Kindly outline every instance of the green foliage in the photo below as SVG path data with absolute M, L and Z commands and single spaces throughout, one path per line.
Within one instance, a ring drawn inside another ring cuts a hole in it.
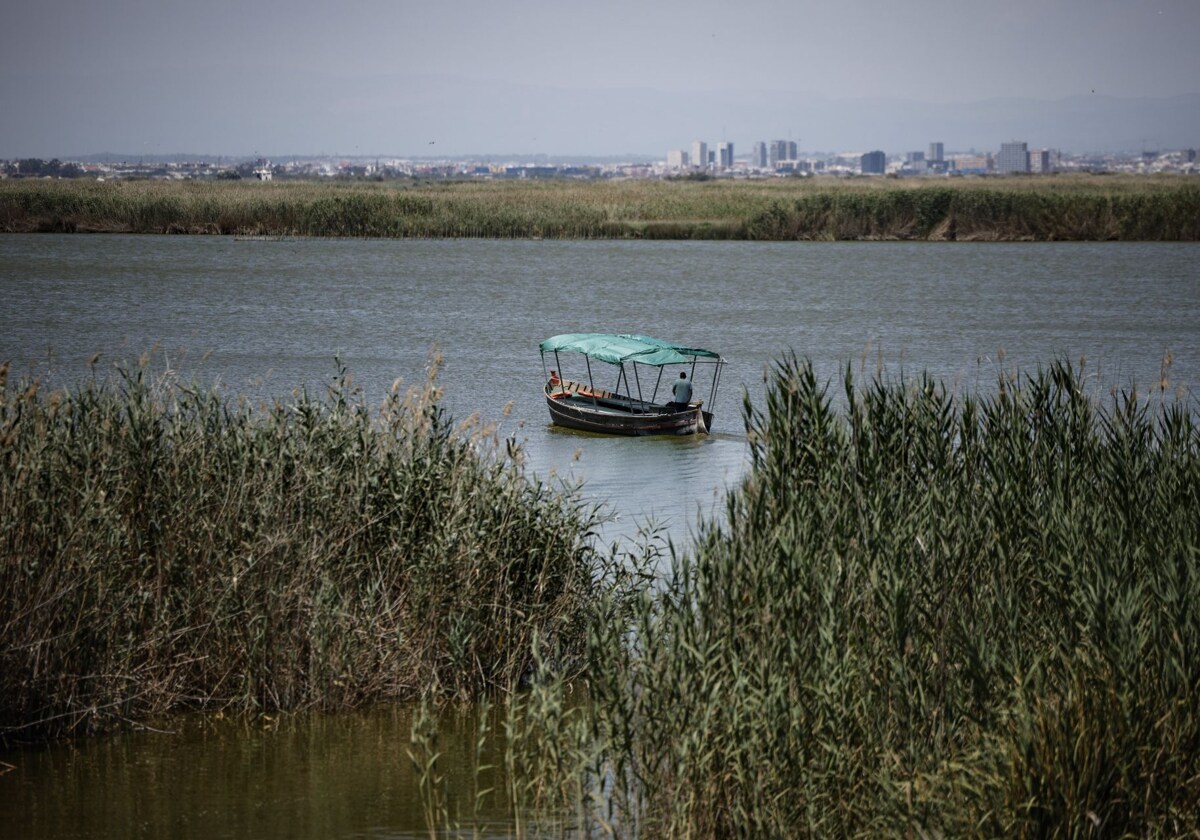
M 1200 187 L 1183 177 L 1092 178 L 1065 176 L 1041 179 L 777 179 L 758 181 L 707 179 L 605 182 L 552 182 L 380 183 L 357 181 L 313 182 L 172 182 L 0 181 L 0 231 L 72 231 L 175 232 L 259 235 L 367 237 L 614 238 L 796 240 L 924 239 L 935 240 L 1155 240 L 1194 241 L 1200 238 Z
M 533 668 L 533 638 L 568 672 L 582 661 L 584 615 L 594 602 L 603 560 L 590 546 L 597 515 L 570 494 L 525 478 L 516 445 L 471 422 L 456 429 L 438 405 L 433 373 L 423 389 L 393 392 L 377 411 L 361 404 L 344 369 L 321 398 L 306 394 L 259 408 L 165 376 L 154 379 L 142 365 L 70 392 L 42 393 L 36 383 L 8 383 L 0 373 L 0 741 L 82 733 L 150 715 L 187 708 L 273 709 L 338 708 L 385 698 L 468 696 L 517 685 Z
M 716 837 L 869 836 L 1188 836 L 1200 829 L 1200 435 L 1193 406 L 1118 391 L 1104 404 L 1085 395 L 1082 372 L 1062 363 L 1028 377 L 1002 376 L 993 396 L 954 395 L 932 380 L 858 385 L 848 369 L 843 392 L 835 397 L 806 364 L 785 358 L 774 370 L 763 408 L 745 407 L 752 452 L 752 475 L 728 501 L 727 517 L 706 527 L 694 557 L 678 557 L 671 579 L 626 622 L 598 623 L 592 627 L 589 679 L 593 739 L 577 753 L 593 756 L 592 778 L 606 780 L 605 805 L 592 818 L 626 836 Z

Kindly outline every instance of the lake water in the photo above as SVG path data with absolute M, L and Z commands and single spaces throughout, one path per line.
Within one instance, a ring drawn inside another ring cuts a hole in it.
M 608 504 L 616 518 L 605 539 L 631 536 L 640 523 L 652 520 L 685 545 L 697 515 L 719 507 L 726 488 L 743 476 L 748 456 L 740 415 L 743 391 L 761 395 L 764 368 L 789 350 L 812 360 L 821 377 L 838 380 L 846 363 L 872 374 L 882 366 L 892 377 L 927 372 L 953 386 L 990 388 L 1000 368 L 1034 368 L 1060 357 L 1085 363 L 1098 393 L 1114 385 L 1146 387 L 1159 379 L 1164 354 L 1171 353 L 1171 386 L 1193 391 L 1200 382 L 1200 244 L 759 243 L 480 241 L 240 241 L 218 237 L 0 236 L 0 359 L 12 361 L 13 375 L 37 375 L 65 385 L 87 374 L 89 358 L 134 361 L 148 350 L 157 368 L 221 382 L 232 394 L 286 398 L 298 386 L 320 387 L 341 358 L 373 404 L 399 379 L 422 382 L 429 355 L 435 346 L 443 356 L 444 403 L 458 419 L 477 412 L 524 442 L 531 469 L 584 481 L 587 497 Z M 203 737 L 141 733 L 95 743 L 0 755 L 0 819 L 12 836 L 104 836 L 130 820 L 128 834 L 196 836 L 396 836 L 421 830 L 410 779 L 403 781 L 407 729 L 368 714 L 311 727 L 312 734 L 247 740 L 238 728 L 214 727 Z M 609 439 L 550 427 L 541 392 L 543 369 L 536 345 L 557 332 L 637 332 L 717 350 L 727 358 L 712 436 L 693 438 Z M 379 750 L 357 750 L 346 768 L 326 773 L 319 753 L 341 755 L 326 738 L 385 745 Z M 255 772 L 280 773 L 249 789 L 251 775 L 231 777 L 222 794 L 192 782 L 196 768 L 220 779 L 249 763 Z M 357 772 L 371 809 L 331 780 Z
M 743 388 L 760 395 L 764 368 L 786 351 L 811 358 L 821 376 L 838 380 L 840 367 L 850 362 L 873 374 L 881 362 L 894 374 L 928 372 L 952 385 L 991 384 L 1000 365 L 1033 367 L 1059 356 L 1086 363 L 1100 385 L 1155 382 L 1165 352 L 1173 354 L 1173 381 L 1193 387 L 1200 378 L 1200 244 L 741 243 L 534 241 L 246 241 L 213 237 L 54 236 L 0 236 L 0 359 L 11 359 L 14 371 L 69 381 L 87 372 L 87 361 L 99 351 L 105 364 L 151 353 L 156 366 L 223 382 L 232 393 L 287 397 L 297 385 L 318 386 L 335 372 L 335 355 L 346 364 L 372 404 L 379 401 L 396 378 L 418 384 L 433 347 L 443 354 L 444 403 L 458 419 L 477 412 L 524 442 L 532 469 L 582 479 L 590 499 L 610 502 L 618 521 L 607 533 L 628 536 L 646 519 L 662 523 L 675 540 L 685 542 L 697 512 L 709 512 L 745 470 L 746 448 L 740 414 Z M 720 351 L 729 361 L 715 407 L 714 434 L 706 438 L 629 440 L 590 436 L 550 426 L 541 393 L 543 371 L 536 345 L 551 334 L 579 331 L 643 333 Z

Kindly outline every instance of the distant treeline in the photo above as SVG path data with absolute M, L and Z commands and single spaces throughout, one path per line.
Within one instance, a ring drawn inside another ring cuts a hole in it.
M 1200 241 L 1200 181 L 1186 176 L 1121 176 L 1065 175 L 1039 178 L 886 179 L 785 179 L 764 181 L 460 182 L 366 183 L 288 182 L 284 183 L 126 181 L 106 182 L 28 180 L 0 182 L 0 231 L 167 233 L 271 236 L 718 239 L 776 241 L 809 240 L 1057 241 Z
M 0 172 L 9 177 L 18 177 L 41 178 L 45 177 L 58 178 L 79 178 L 87 175 L 84 169 L 75 162 L 64 162 L 56 158 L 48 161 L 36 158 L 28 158 L 17 160 L 0 162 Z

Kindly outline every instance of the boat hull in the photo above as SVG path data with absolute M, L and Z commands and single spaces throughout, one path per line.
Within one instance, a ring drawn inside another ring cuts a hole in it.
M 681 411 L 659 406 L 647 411 L 632 412 L 615 407 L 595 403 L 583 397 L 564 398 L 547 395 L 546 399 L 552 422 L 556 425 L 579 430 L 599 433 L 632 436 L 665 435 L 688 435 L 711 430 L 713 415 L 696 406 Z M 703 417 L 703 429 L 700 421 Z

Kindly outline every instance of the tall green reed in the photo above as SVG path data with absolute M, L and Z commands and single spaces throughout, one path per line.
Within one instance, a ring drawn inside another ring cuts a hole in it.
M 955 394 L 930 379 L 859 384 L 848 368 L 840 395 L 818 380 L 810 365 L 788 357 L 775 367 L 762 407 L 745 403 L 752 456 L 751 476 L 728 500 L 726 516 L 705 526 L 694 556 L 677 557 L 668 584 L 643 599 L 629 621 L 596 622 L 590 630 L 590 740 L 575 749 L 592 762 L 592 787 L 605 793 L 593 822 L 623 836 L 1179 836 L 1200 830 L 1200 479 L 1200 433 L 1193 404 L 1118 390 L 1106 399 L 1087 392 L 1082 371 L 1063 362 L 1026 376 L 1002 375 L 991 394 Z
M 0 181 L 0 231 L 97 231 L 359 237 L 604 238 L 789 240 L 902 239 L 933 240 L 1147 240 L 1194 241 L 1200 238 L 1200 190 L 1185 177 L 1102 178 L 1068 175 L 1021 179 L 777 179 L 750 181 L 672 182 L 456 182 L 410 183 L 284 182 L 262 183 L 23 181 Z
M 229 708 L 250 711 L 306 707 L 337 708 L 384 698 L 467 696 L 515 686 L 531 673 L 535 635 L 565 671 L 580 664 L 585 645 L 583 620 L 604 574 L 604 557 L 592 544 L 600 512 L 583 504 L 570 488 L 549 486 L 522 473 L 517 445 L 473 420 L 456 426 L 439 405 L 435 362 L 421 387 L 394 388 L 379 408 L 366 407 L 343 367 L 321 395 L 299 392 L 293 399 L 257 406 L 153 371 L 144 363 L 55 393 L 0 377 L 0 740 L 17 740 L 89 732 L 150 715 L 188 708 Z

